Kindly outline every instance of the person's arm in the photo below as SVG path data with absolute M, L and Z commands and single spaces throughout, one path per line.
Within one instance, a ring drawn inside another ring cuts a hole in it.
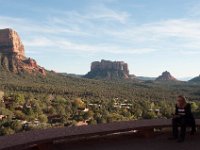
M 175 106 L 175 113 L 173 114 L 173 118 L 176 118 L 181 116 L 179 115 L 178 114 L 178 108 L 176 104 Z
M 178 115 L 178 108 L 176 104 L 175 107 L 175 115 Z
M 188 116 L 192 115 L 191 106 L 188 102 L 186 109 L 185 110 L 186 115 Z

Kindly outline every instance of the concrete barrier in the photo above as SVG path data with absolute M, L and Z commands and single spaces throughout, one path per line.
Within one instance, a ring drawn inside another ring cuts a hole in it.
M 33 145 L 40 147 L 40 149 L 50 149 L 46 147 L 48 146 L 46 145 L 52 145 L 50 144 L 57 140 L 76 138 L 95 136 L 98 136 L 110 134 L 122 132 L 128 132 L 134 130 L 151 130 L 155 128 L 171 127 L 171 120 L 169 119 L 153 119 L 151 120 L 144 120 L 128 121 L 116 122 L 104 124 L 92 125 L 76 127 L 75 127 L 53 128 L 40 130 L 36 130 L 25 132 L 19 133 L 12 135 L 4 136 L 0 137 L 0 150 L 18 150 L 27 148 Z M 196 119 L 197 126 L 200 126 L 200 119 Z

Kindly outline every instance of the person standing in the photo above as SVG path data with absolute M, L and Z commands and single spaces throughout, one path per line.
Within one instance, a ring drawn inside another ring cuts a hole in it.
M 175 114 L 173 115 L 172 122 L 172 131 L 173 135 L 172 139 L 177 139 L 179 143 L 180 142 L 183 142 L 185 140 L 186 128 L 188 126 L 192 127 L 190 135 L 191 134 L 192 136 L 196 131 L 196 125 L 194 117 L 191 111 L 191 106 L 190 104 L 186 102 L 186 100 L 184 96 L 181 95 L 177 97 L 177 103 L 175 107 Z M 180 130 L 179 132 L 179 128 L 180 126 Z M 180 135 L 179 133 L 180 131 Z

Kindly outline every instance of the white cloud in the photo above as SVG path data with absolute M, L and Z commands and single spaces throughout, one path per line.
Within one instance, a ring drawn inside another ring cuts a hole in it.
M 153 52 L 157 51 L 155 49 L 145 48 L 124 47 L 122 45 L 121 47 L 117 45 L 107 44 L 86 44 L 73 42 L 69 40 L 65 39 L 57 38 L 51 38 L 53 39 L 42 37 L 38 37 L 35 39 L 30 39 L 29 41 L 25 41 L 25 45 L 28 47 L 31 47 L 36 49 L 39 48 L 43 47 L 44 48 L 51 47 L 49 48 L 56 50 L 54 51 L 58 51 L 59 48 L 61 52 L 62 51 L 71 52 L 77 52 L 75 53 L 82 52 L 99 53 L 103 53 L 122 54 L 144 54 Z
M 182 54 L 199 54 L 200 40 L 200 21 L 186 18 L 175 19 L 171 19 L 140 24 L 135 24 L 130 18 L 131 14 L 125 11 L 114 10 L 103 5 L 99 5 L 97 6 L 90 6 L 85 12 L 69 11 L 51 11 L 51 17 L 45 18 L 40 22 L 23 18 L 16 18 L 0 16 L 0 28 L 10 27 L 15 29 L 21 33 L 26 47 L 40 47 L 44 49 L 47 47 L 56 47 L 62 50 L 76 52 L 82 52 L 101 53 L 99 52 L 118 54 L 140 54 L 164 51 L 176 51 Z
M 186 55 L 195 55 L 200 54 L 200 50 L 188 50 L 186 51 L 180 50 L 180 53 Z
M 0 28 L 12 28 L 18 31 L 19 32 L 25 33 L 29 33 L 33 35 L 38 34 L 36 35 L 44 34 L 48 35 L 49 34 L 71 34 L 81 36 L 89 35 L 87 33 L 79 31 L 78 29 L 72 28 L 65 28 L 67 27 L 53 25 L 52 20 L 45 21 L 43 22 L 39 22 L 28 19 L 22 18 L 10 17 L 0 16 Z
M 104 33 L 109 36 L 114 37 L 119 41 L 123 41 L 127 44 L 133 43 L 131 44 L 133 45 L 144 45 L 149 48 L 154 49 L 160 49 L 160 51 L 166 50 L 178 51 L 180 50 L 189 52 L 195 49 L 199 51 L 200 45 L 200 21 L 193 20 L 187 19 L 169 19 L 171 20 L 166 20 L 158 22 L 154 22 L 140 25 L 141 26 L 131 26 L 131 27 L 120 30 L 105 29 Z
M 91 19 L 102 19 L 114 21 L 117 21 L 121 23 L 126 23 L 126 22 L 130 16 L 131 15 L 127 12 L 123 11 L 118 11 L 111 9 L 108 8 L 103 5 L 97 6 L 96 5 L 92 7 L 90 11 L 91 11 L 89 15 L 86 16 L 86 18 Z
M 45 37 L 38 37 L 34 39 L 27 41 L 26 39 L 23 43 L 27 46 L 32 47 L 46 47 L 53 46 L 54 45 L 51 40 L 50 40 Z

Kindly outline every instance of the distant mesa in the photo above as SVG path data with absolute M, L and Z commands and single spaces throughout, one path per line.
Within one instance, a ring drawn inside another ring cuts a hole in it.
M 95 79 L 126 79 L 130 79 L 131 76 L 129 74 L 128 64 L 122 61 L 117 61 L 101 60 L 100 62 L 98 61 L 92 62 L 91 66 L 91 70 L 85 76 L 86 78 Z
M 170 74 L 170 72 L 166 71 L 161 74 L 163 75 L 160 75 L 157 79 L 156 77 L 155 81 L 179 81 L 177 79 Z
M 11 29 L 7 29 L 0 29 L 0 70 L 5 70 L 16 73 L 24 72 L 33 73 L 39 73 L 43 75 L 46 75 L 45 69 L 39 66 L 35 60 L 31 58 L 26 58 L 25 53 L 24 46 L 20 39 L 20 38 L 17 32 Z

